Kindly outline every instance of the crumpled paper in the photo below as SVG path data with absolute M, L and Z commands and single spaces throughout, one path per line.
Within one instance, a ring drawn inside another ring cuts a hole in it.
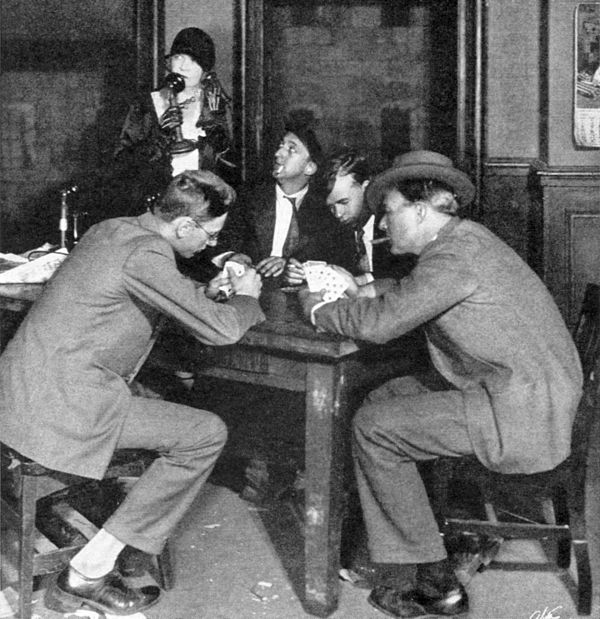
M 51 250 L 49 244 L 43 246 L 30 251 L 20 256 L 12 254 L 0 254 L 0 258 L 6 263 L 15 263 L 13 267 L 0 272 L 0 284 L 11 283 L 11 284 L 26 283 L 44 283 L 50 279 L 67 256 L 68 252 L 66 248 Z

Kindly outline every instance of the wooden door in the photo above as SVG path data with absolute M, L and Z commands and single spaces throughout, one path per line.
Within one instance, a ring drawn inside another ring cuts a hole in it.
M 300 4 L 286 0 L 240 0 L 238 13 L 237 54 L 240 69 L 236 80 L 235 105 L 238 148 L 242 154 L 243 179 L 251 180 L 267 170 L 282 126 L 283 117 L 292 109 L 300 107 L 313 114 L 318 135 L 326 152 L 343 145 L 366 150 L 372 160 L 383 168 L 389 165 L 394 155 L 409 149 L 424 148 L 440 151 L 455 159 L 460 167 L 477 177 L 481 148 L 481 0 L 413 1 L 392 3 L 381 0 L 314 0 Z

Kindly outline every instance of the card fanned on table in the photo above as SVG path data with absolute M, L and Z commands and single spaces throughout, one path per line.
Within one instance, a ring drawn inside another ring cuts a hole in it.
M 324 291 L 323 298 L 324 301 L 331 302 L 343 297 L 347 286 L 342 276 L 338 273 L 329 265 L 325 262 L 321 261 L 307 261 L 303 263 L 304 272 L 308 287 L 311 292 L 317 292 Z

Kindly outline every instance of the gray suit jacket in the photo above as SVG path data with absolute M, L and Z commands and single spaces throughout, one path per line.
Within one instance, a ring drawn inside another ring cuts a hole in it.
M 386 342 L 423 324 L 432 361 L 439 372 L 463 394 L 469 432 L 475 453 L 485 466 L 506 473 L 531 473 L 553 468 L 569 454 L 572 421 L 581 394 L 582 376 L 577 351 L 556 305 L 542 282 L 514 251 L 484 227 L 469 221 L 453 218 L 422 252 L 412 273 L 376 299 L 343 300 L 322 306 L 315 311 L 315 323 L 318 327 L 368 341 Z
M 96 478 L 102 477 L 116 445 L 131 396 L 126 379 L 146 352 L 154 328 L 161 313 L 177 320 L 203 343 L 216 344 L 233 344 L 253 325 L 263 320 L 264 316 L 257 301 L 249 296 L 236 296 L 223 305 L 206 298 L 202 288 L 178 272 L 172 247 L 158 234 L 152 215 L 145 214 L 136 218 L 111 219 L 92 227 L 50 281 L 0 358 L 0 421 L 2 440 L 23 454 L 53 469 Z

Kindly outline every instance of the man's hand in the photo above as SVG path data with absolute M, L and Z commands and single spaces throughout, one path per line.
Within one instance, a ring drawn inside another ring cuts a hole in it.
M 305 277 L 304 270 L 302 265 L 297 259 L 293 258 L 289 258 L 286 264 L 284 278 L 287 285 L 295 286 L 299 286 L 305 281 Z
M 302 307 L 305 316 L 310 322 L 311 316 L 311 311 L 314 306 L 319 303 L 323 302 L 323 295 L 325 291 L 315 292 L 310 292 L 308 288 L 304 288 L 298 291 L 298 298 Z
M 175 105 L 167 108 L 160 118 L 159 123 L 161 130 L 166 131 L 174 129 L 182 124 L 183 120 L 182 111 L 181 106 Z
M 330 265 L 333 270 L 342 277 L 347 287 L 344 293 L 350 298 L 354 298 L 359 296 L 359 287 L 355 279 L 352 274 L 342 267 L 335 265 Z
M 247 268 L 243 274 L 239 276 L 235 275 L 232 269 L 228 268 L 229 276 L 233 291 L 235 295 L 247 295 L 252 297 L 258 299 L 260 295 L 262 287 L 262 283 L 261 276 L 252 268 Z
M 276 256 L 270 256 L 262 260 L 258 263 L 256 267 L 259 273 L 264 277 L 276 277 L 282 274 L 285 267 L 286 261 L 284 258 Z
M 224 294 L 220 288 L 220 287 L 230 285 L 230 279 L 228 275 L 222 272 L 221 272 L 210 281 L 206 287 L 204 292 L 206 297 L 213 300 Z

